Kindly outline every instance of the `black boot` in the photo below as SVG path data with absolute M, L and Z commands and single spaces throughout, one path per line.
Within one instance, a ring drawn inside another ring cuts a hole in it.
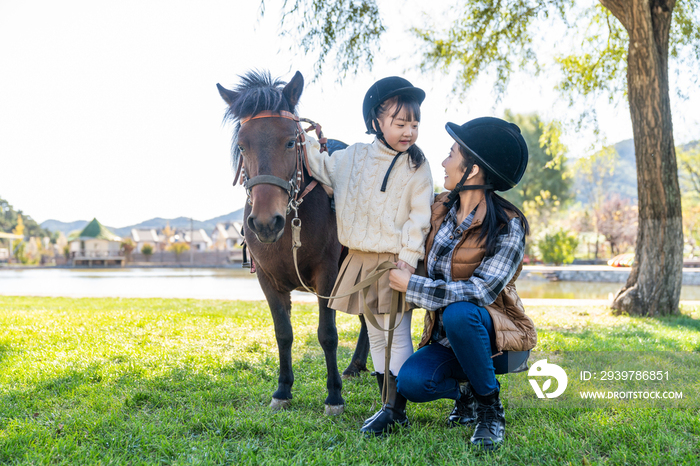
M 385 376 L 388 377 L 388 390 L 385 403 L 380 411 L 374 415 L 370 422 L 363 426 L 360 431 L 365 434 L 379 436 L 385 433 L 390 433 L 395 426 L 403 426 L 407 427 L 409 424 L 405 411 L 407 399 L 398 393 L 395 376 L 390 373 Z
M 453 410 L 448 417 L 448 420 L 450 427 L 463 426 L 469 427 L 476 423 L 477 417 L 476 410 L 478 403 L 472 392 L 469 382 L 460 383 L 459 390 L 461 395 L 459 399 L 455 401 L 455 405 Z
M 492 394 L 485 396 L 481 396 L 476 393 L 474 395 L 478 403 L 476 411 L 477 415 L 477 424 L 473 435 L 471 438 L 471 443 L 476 446 L 480 447 L 485 451 L 492 451 L 498 449 L 504 440 L 505 428 L 504 408 L 499 398 L 499 392 L 497 391 Z
M 379 389 L 380 399 L 381 400 L 382 398 L 382 394 L 384 382 L 384 373 L 373 372 L 370 374 L 376 376 Z M 374 420 L 381 412 L 381 410 L 379 410 L 372 416 L 364 421 L 363 426 L 364 427 L 365 426 Z

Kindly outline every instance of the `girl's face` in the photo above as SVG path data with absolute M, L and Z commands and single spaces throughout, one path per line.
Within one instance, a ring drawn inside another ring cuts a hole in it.
M 442 165 L 445 170 L 444 187 L 446 190 L 450 190 L 454 189 L 466 171 L 466 168 L 463 167 L 463 158 L 459 149 L 458 143 L 454 143 L 447 158 L 443 160 Z
M 392 148 L 400 152 L 404 152 L 417 141 L 420 123 L 412 118 L 405 107 L 393 119 L 392 116 L 396 112 L 397 104 L 394 103 L 385 111 L 383 116 L 378 119 L 380 129 L 383 134 L 386 141 Z

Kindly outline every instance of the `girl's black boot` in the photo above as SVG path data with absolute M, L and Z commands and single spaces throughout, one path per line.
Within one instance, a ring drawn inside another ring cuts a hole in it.
M 384 376 L 388 378 L 388 390 L 385 403 L 380 411 L 374 415 L 368 423 L 362 427 L 360 431 L 365 434 L 379 436 L 392 431 L 394 427 L 399 426 L 407 427 L 409 424 L 405 410 L 407 399 L 397 392 L 396 378 L 393 374 L 389 373 Z
M 370 375 L 374 375 L 376 376 L 379 389 L 380 399 L 381 401 L 382 396 L 384 381 L 384 374 L 382 373 L 374 372 Z M 363 426 L 364 427 L 365 426 L 374 420 L 381 412 L 381 410 L 379 410 L 372 416 L 364 421 Z

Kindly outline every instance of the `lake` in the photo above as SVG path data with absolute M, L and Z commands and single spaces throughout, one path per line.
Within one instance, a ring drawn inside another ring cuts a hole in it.
M 261 300 L 265 299 L 254 274 L 250 274 L 248 269 L 234 268 L 121 268 L 99 269 L 16 269 L 0 268 L 0 295 L 33 296 L 102 297 L 144 297 L 243 300 Z M 564 281 L 554 282 L 522 279 L 517 281 L 518 292 L 523 300 L 567 299 L 606 300 L 622 286 L 618 283 L 570 282 Z M 681 301 L 700 300 L 700 286 L 683 286 Z M 294 301 L 316 301 L 312 294 L 294 291 L 292 295 Z

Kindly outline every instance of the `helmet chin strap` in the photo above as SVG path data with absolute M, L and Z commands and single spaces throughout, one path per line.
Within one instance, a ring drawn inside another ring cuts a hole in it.
M 374 119 L 374 124 L 376 132 L 376 137 L 388 148 L 397 152 L 392 161 L 384 177 L 381 188 L 381 192 L 385 192 L 388 181 L 389 176 L 398 158 L 403 152 L 396 151 L 385 139 L 383 133 L 380 128 L 378 119 Z
M 483 189 L 486 190 L 494 188 L 491 184 L 479 185 L 466 185 L 462 184 L 465 183 L 471 170 L 466 171 L 460 180 L 455 187 L 448 195 L 447 201 L 442 204 L 450 210 L 459 197 L 459 193 L 463 191 Z

